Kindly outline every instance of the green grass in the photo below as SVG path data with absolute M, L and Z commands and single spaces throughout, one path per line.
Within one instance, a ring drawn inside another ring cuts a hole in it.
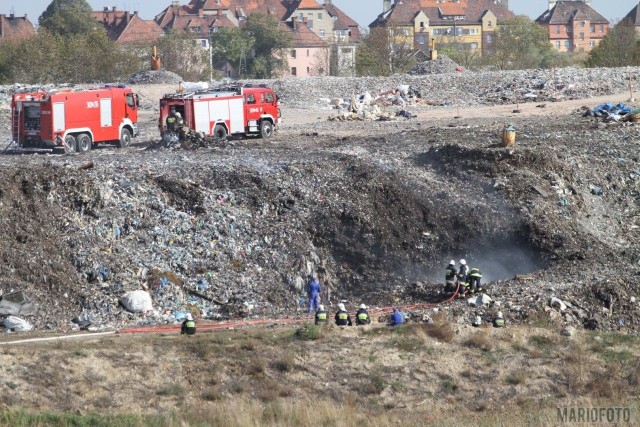
M 605 363 L 610 364 L 624 362 L 630 360 L 635 357 L 633 353 L 626 349 L 618 351 L 610 349 L 606 349 L 599 355 Z
M 186 388 L 181 384 L 171 384 L 163 387 L 156 391 L 156 394 L 160 396 L 182 396 L 186 394 Z
M 556 344 L 555 340 L 545 336 L 539 335 L 533 335 L 528 338 L 529 344 L 536 348 L 540 350 L 545 350 L 555 345 Z
M 322 339 L 325 335 L 325 331 L 324 326 L 312 324 L 312 323 L 305 324 L 297 330 L 295 335 L 300 339 L 305 340 L 318 340 Z
M 0 426 L 25 427 L 39 426 L 56 427 L 102 427 L 121 426 L 125 427 L 134 426 L 169 426 L 170 424 L 166 418 L 159 416 L 127 415 L 108 415 L 88 414 L 84 415 L 69 413 L 31 413 L 23 411 L 6 411 L 0 413 Z

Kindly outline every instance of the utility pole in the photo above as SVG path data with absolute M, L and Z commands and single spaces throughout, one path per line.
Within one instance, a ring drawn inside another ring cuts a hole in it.
M 210 82 L 214 81 L 213 80 L 213 67 L 212 52 L 213 54 L 212 45 L 212 40 L 213 30 L 211 27 L 208 35 L 209 49 L 208 51 L 210 71 Z

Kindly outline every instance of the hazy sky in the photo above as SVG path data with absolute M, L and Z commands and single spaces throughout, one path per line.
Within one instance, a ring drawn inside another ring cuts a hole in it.
M 170 4 L 172 0 L 88 0 L 95 10 L 101 10 L 106 6 L 116 6 L 121 10 L 138 10 L 143 18 L 148 19 L 152 18 Z M 355 20 L 362 26 L 368 26 L 382 10 L 383 0 L 333 0 L 334 4 Z M 51 0 L 0 0 L 0 13 L 9 14 L 12 10 L 16 15 L 21 16 L 28 14 L 29 18 L 33 23 L 37 23 L 37 19 L 46 8 Z M 592 4 L 594 8 L 608 19 L 617 21 L 624 16 L 637 4 L 639 0 L 593 0 Z M 547 9 L 548 0 L 510 0 L 510 7 L 516 14 L 525 14 L 535 19 Z M 188 4 L 190 0 L 182 0 L 180 4 Z

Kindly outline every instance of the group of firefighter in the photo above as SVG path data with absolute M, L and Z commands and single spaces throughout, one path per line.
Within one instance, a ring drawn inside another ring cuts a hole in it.
M 482 274 L 478 268 L 469 268 L 465 259 L 460 259 L 459 263 L 461 267 L 457 268 L 456 265 L 455 260 L 451 260 L 445 271 L 445 292 L 455 292 L 458 298 L 463 298 L 465 295 L 483 292 L 482 283 L 481 284 Z

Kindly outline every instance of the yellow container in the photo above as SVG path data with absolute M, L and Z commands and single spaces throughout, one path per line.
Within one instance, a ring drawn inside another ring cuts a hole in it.
M 516 141 L 516 130 L 512 126 L 508 126 L 503 129 L 502 138 L 502 146 L 506 147 L 509 146 L 514 145 Z

